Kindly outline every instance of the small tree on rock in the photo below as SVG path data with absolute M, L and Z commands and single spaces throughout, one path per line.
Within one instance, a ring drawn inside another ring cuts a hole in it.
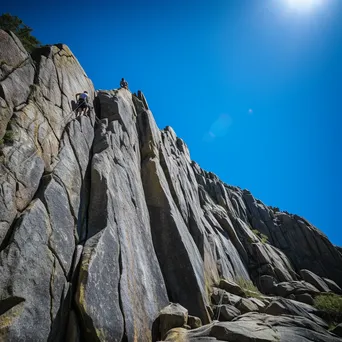
M 0 29 L 4 30 L 11 31 L 19 38 L 25 48 L 29 53 L 33 51 L 34 48 L 39 47 L 41 43 L 33 36 L 31 34 L 32 29 L 23 23 L 21 19 L 16 16 L 13 16 L 9 13 L 5 13 L 0 16 Z

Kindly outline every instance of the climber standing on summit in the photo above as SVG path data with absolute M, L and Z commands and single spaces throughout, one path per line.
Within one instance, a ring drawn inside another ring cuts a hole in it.
M 89 110 L 89 96 L 87 91 L 82 92 L 84 93 L 77 93 L 76 96 L 76 100 L 78 96 L 78 100 L 77 105 L 76 117 L 78 117 L 83 114 L 87 114 Z
M 127 89 L 128 91 L 128 83 L 123 77 L 120 82 L 120 87 L 123 88 Z

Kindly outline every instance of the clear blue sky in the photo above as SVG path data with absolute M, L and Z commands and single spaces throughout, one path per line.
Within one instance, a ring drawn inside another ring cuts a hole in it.
M 341 221 L 340 216 L 342 187 L 341 176 L 342 120 L 341 116 L 342 98 L 342 0 L 321 0 L 321 4 L 312 9 L 291 7 L 288 0 L 235 0 L 111 1 L 45 2 L 32 0 L 29 4 L 13 1 L 1 6 L 1 11 L 16 15 L 34 29 L 33 34 L 45 44 L 63 42 L 71 48 L 98 90 L 117 88 L 121 76 L 126 78 L 132 91 L 143 90 L 160 128 L 171 125 L 179 136 L 188 144 L 192 156 L 204 169 L 214 172 L 226 183 L 246 188 L 266 204 L 303 216 L 328 235 L 333 243 L 342 245 Z

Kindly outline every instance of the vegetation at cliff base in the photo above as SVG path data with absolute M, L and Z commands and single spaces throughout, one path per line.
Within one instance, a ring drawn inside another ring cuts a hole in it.
M 341 296 L 331 293 L 327 294 L 318 295 L 314 300 L 314 306 L 318 309 L 324 312 L 324 319 L 325 319 L 329 322 L 333 322 L 337 323 L 342 321 L 342 296 Z
M 5 13 L 0 16 L 0 29 L 8 31 L 11 31 L 18 37 L 25 48 L 30 54 L 35 48 L 40 46 L 42 44 L 35 37 L 31 35 L 32 30 L 29 26 L 25 25 L 21 19 L 16 16 L 13 16 L 9 13 Z
M 247 297 L 262 298 L 262 295 L 258 289 L 253 283 L 252 281 L 244 279 L 244 278 L 241 277 L 235 280 L 235 281 L 241 288 L 243 290 Z

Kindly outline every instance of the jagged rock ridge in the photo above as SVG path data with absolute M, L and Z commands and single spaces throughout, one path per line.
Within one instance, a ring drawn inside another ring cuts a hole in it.
M 132 94 L 126 89 L 95 92 L 92 84 L 67 46 L 61 44 L 37 49 L 30 57 L 13 34 L 0 31 L 0 134 L 2 138 L 0 180 L 0 339 L 7 341 L 151 341 L 153 325 L 159 313 L 170 301 L 179 303 L 205 324 L 212 324 L 212 294 L 222 278 L 252 280 L 265 293 L 297 299 L 304 293 L 314 295 L 323 291 L 338 291 L 342 284 L 342 255 L 323 234 L 303 218 L 270 208 L 254 198 L 249 191 L 227 185 L 192 161 L 186 145 L 170 127 L 159 131 L 143 93 Z M 277 317 L 248 315 L 237 316 L 237 322 L 229 327 L 211 326 L 206 331 L 215 331 L 224 338 L 233 338 L 220 330 L 260 321 L 277 326 Z M 89 117 L 75 118 L 74 94 L 87 89 L 95 105 Z M 247 307 L 260 308 L 261 304 L 238 299 L 232 308 L 224 308 L 226 314 L 235 315 Z M 298 324 L 316 339 L 322 328 L 313 327 L 311 321 Z M 285 341 L 293 332 L 286 330 L 278 336 Z M 273 304 L 273 309 L 284 304 Z

